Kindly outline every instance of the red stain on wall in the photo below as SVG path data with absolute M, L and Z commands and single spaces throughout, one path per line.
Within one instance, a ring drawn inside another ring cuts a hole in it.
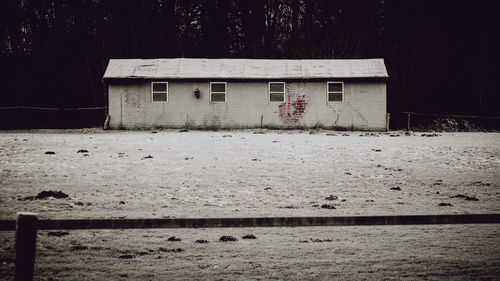
M 279 115 L 283 120 L 285 124 L 294 124 L 298 123 L 306 109 L 307 103 L 305 100 L 305 95 L 297 97 L 295 101 L 291 102 L 289 95 L 288 97 L 288 101 L 283 103 L 279 105 Z

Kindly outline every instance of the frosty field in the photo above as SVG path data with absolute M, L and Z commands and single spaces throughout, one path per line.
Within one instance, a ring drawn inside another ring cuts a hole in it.
M 444 133 L 434 137 L 422 137 L 420 132 L 410 137 L 400 133 L 398 138 L 383 133 L 372 136 L 359 136 L 367 133 L 349 132 L 349 136 L 325 131 L 310 135 L 307 131 L 268 131 L 263 134 L 255 134 L 251 131 L 193 131 L 181 133 L 176 131 L 136 132 L 48 133 L 0 133 L 0 180 L 2 188 L 0 218 L 13 218 L 18 211 L 35 211 L 43 218 L 90 218 L 217 217 L 410 214 L 500 213 L 500 133 Z M 35 196 L 43 190 L 61 191 L 69 195 L 69 199 L 37 200 L 17 200 L 29 196 Z M 475 197 L 478 201 L 450 198 L 459 194 Z M 320 208 L 324 204 L 334 205 L 336 210 Z M 325 200 L 329 195 L 337 196 L 338 200 Z M 449 203 L 453 206 L 439 207 L 439 203 Z M 54 151 L 54 155 L 46 155 L 46 151 Z M 89 153 L 76 153 L 86 149 Z M 401 190 L 390 190 L 398 186 Z
M 4 132 L 0 134 L 0 219 L 13 219 L 18 211 L 37 212 L 40 218 L 162 218 L 203 217 L 307 216 L 500 213 L 500 133 L 444 133 L 428 136 L 417 133 L 407 135 L 402 132 L 380 133 L 316 131 L 273 131 L 261 130 L 180 132 L 172 130 L 130 132 L 118 131 L 81 130 L 64 131 Z M 70 231 L 68 236 L 56 237 L 40 231 L 36 272 L 38 280 L 109 279 L 138 280 L 163 279 L 169 276 L 181 279 L 331 279 L 336 277 L 342 279 L 462 279 L 499 278 L 500 227 L 496 225 L 455 225 L 451 226 L 409 226 L 230 229 L 91 231 Z M 12 278 L 13 232 L 0 233 L 0 278 Z M 61 191 L 70 196 L 65 199 L 35 199 L 42 190 Z M 216 240 L 223 235 L 237 236 L 240 241 L 223 243 Z M 257 240 L 242 240 L 241 235 L 255 233 Z M 170 236 L 182 237 L 181 242 L 166 242 Z M 195 244 L 196 239 L 207 239 L 209 244 Z M 134 258 L 118 258 L 127 254 Z M 169 251 L 180 248 L 181 252 Z

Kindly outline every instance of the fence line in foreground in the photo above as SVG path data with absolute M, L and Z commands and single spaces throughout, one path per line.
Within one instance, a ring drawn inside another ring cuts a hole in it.
M 132 229 L 155 228 L 203 228 L 226 227 L 290 227 L 313 226 L 351 226 L 374 225 L 401 225 L 436 224 L 469 224 L 500 223 L 500 214 L 459 214 L 455 215 L 415 215 L 393 216 L 347 216 L 325 217 L 263 217 L 231 218 L 196 218 L 154 219 L 85 219 L 37 220 L 37 229 L 42 230 L 50 230 L 63 229 L 67 230 L 88 229 Z M 12 220 L 0 220 L 0 231 L 11 231 L 15 230 L 16 221 Z
M 38 220 L 36 213 L 17 213 L 17 220 L 0 220 L 0 231 L 9 231 L 16 230 L 15 250 L 16 248 L 15 281 L 33 280 L 34 268 L 36 253 L 36 242 L 37 230 L 47 230 L 64 229 L 68 230 L 87 229 L 133 229 L 156 228 L 203 228 L 226 227 L 292 227 L 315 226 L 353 226 L 386 225 L 418 225 L 441 224 L 479 224 L 500 223 L 500 214 L 473 214 L 451 215 L 420 215 L 398 216 L 364 216 L 322 217 L 268 217 L 246 218 L 201 218 L 157 219 L 110 219 L 56 220 Z

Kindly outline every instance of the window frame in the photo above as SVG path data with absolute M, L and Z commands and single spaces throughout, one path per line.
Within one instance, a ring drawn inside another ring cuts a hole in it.
M 328 103 L 335 102 L 344 102 L 344 91 L 345 93 L 344 82 L 342 81 L 327 81 L 326 86 L 326 98 Z M 342 100 L 340 101 L 330 101 L 329 98 L 329 94 L 331 93 L 341 93 L 342 95 Z M 338 84 L 340 83 L 342 87 L 342 90 L 340 91 L 329 91 L 329 85 L 332 84 Z
M 268 99 L 270 103 L 276 102 L 280 102 L 281 103 L 285 102 L 286 90 L 286 82 L 282 81 L 269 81 L 268 84 L 268 94 L 269 98 Z M 271 92 L 271 84 L 273 83 L 278 84 L 282 84 L 283 86 L 283 92 L 277 92 L 275 91 Z M 271 101 L 271 93 L 283 93 L 283 99 L 280 101 Z
M 151 102 L 154 103 L 163 103 L 168 102 L 169 83 L 166 81 L 152 81 L 151 84 Z M 166 95 L 166 100 L 159 101 L 155 101 L 154 98 L 154 94 L 156 93 L 165 93 Z M 154 84 L 166 84 L 166 91 L 154 91 Z
M 227 101 L 227 82 L 210 82 L 209 87 L 209 102 L 212 103 L 226 103 Z M 212 84 L 224 84 L 225 90 L 224 92 L 212 91 Z M 214 93 L 218 93 L 216 94 L 224 93 L 224 101 L 212 101 L 212 94 Z

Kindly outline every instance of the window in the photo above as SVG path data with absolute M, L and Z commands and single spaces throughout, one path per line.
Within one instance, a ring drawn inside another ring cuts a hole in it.
M 272 102 L 284 102 L 285 100 L 285 82 L 269 82 L 269 101 Z
M 343 102 L 344 98 L 344 86 L 343 82 L 327 82 L 327 98 L 328 102 Z
M 222 102 L 222 103 L 226 102 L 226 89 L 227 83 L 225 82 L 211 82 L 210 85 L 210 102 Z
M 152 82 L 151 84 L 152 102 L 167 102 L 168 100 L 168 82 Z

